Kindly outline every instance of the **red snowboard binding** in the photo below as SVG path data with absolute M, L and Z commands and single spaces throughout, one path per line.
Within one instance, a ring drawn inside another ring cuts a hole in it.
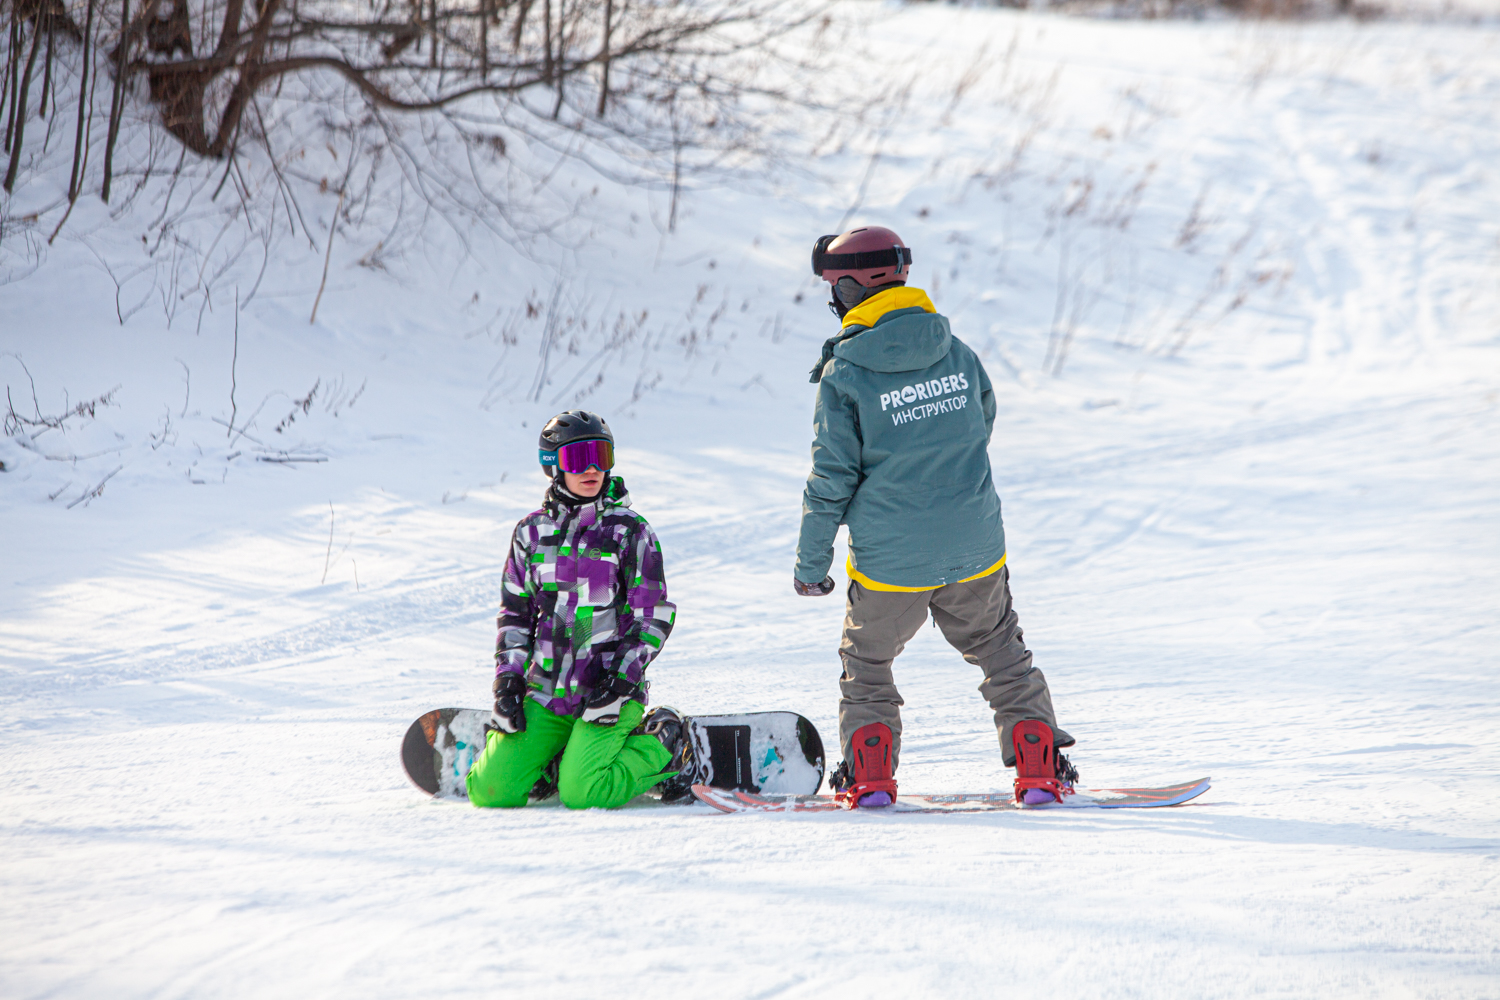
M 893 737 L 890 728 L 882 723 L 873 723 L 862 727 L 854 733 L 852 743 L 852 759 L 841 764 L 831 780 L 835 790 L 835 802 L 847 808 L 867 808 L 888 806 L 895 802 L 897 787 L 891 762 Z
M 1061 803 L 1065 795 L 1075 793 L 1068 775 L 1072 769 L 1065 759 L 1058 756 L 1053 745 L 1054 736 L 1051 727 L 1044 722 L 1032 719 L 1016 723 L 1012 729 L 1012 740 L 1016 756 L 1015 800 L 1019 803 L 1035 805 L 1051 801 Z

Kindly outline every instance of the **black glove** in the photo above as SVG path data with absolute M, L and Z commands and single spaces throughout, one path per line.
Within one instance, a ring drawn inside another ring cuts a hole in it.
M 495 697 L 493 713 L 490 722 L 492 727 L 507 733 L 525 732 L 526 720 L 523 709 L 527 688 L 525 680 L 521 674 L 516 672 L 505 672 L 497 676 L 492 686 Z
M 822 583 L 807 583 L 794 577 L 794 588 L 796 593 L 801 596 L 826 596 L 834 590 L 836 586 L 832 576 L 826 576 Z
M 644 682 L 638 684 L 630 682 L 626 677 L 615 674 L 599 683 L 586 698 L 581 718 L 585 721 L 612 726 L 618 719 L 620 711 L 625 703 L 632 700 L 646 702 L 646 686 Z

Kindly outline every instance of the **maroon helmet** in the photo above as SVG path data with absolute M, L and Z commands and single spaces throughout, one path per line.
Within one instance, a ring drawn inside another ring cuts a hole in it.
M 814 274 L 833 285 L 837 285 L 842 277 L 848 277 L 866 288 L 905 281 L 912 258 L 912 252 L 895 232 L 883 227 L 872 226 L 856 228 L 838 236 L 821 236 L 813 248 L 812 265 Z

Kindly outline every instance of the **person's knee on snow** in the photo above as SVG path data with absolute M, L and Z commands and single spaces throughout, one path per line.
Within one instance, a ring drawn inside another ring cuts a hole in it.
M 566 746 L 574 722 L 549 711 L 533 699 L 527 697 L 522 704 L 517 730 L 512 732 L 496 728 L 487 731 L 485 747 L 476 758 L 466 778 L 471 803 L 477 806 L 512 808 L 526 805 L 541 776 Z
M 638 700 L 623 704 L 616 720 L 611 723 L 576 721 L 560 763 L 558 778 L 559 799 L 571 809 L 613 808 L 624 804 L 666 777 L 662 772 L 671 755 L 656 737 L 638 734 L 637 729 L 645 715 L 645 707 Z
M 527 784 L 525 775 L 519 767 L 507 767 L 490 755 L 498 751 L 496 744 L 507 738 L 505 733 L 491 729 L 487 734 L 485 749 L 475 761 L 466 778 L 466 786 L 470 802 L 477 807 L 490 808 L 515 808 L 527 805 L 530 790 L 535 782 L 534 778 Z

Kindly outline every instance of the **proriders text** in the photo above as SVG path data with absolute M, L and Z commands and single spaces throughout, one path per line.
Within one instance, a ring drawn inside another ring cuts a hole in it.
M 938 399 L 949 394 L 965 390 L 970 386 L 966 374 L 958 373 L 941 378 L 906 386 L 901 389 L 881 394 L 880 399 L 882 412 L 893 406 L 898 407 L 911 404 L 921 400 Z

